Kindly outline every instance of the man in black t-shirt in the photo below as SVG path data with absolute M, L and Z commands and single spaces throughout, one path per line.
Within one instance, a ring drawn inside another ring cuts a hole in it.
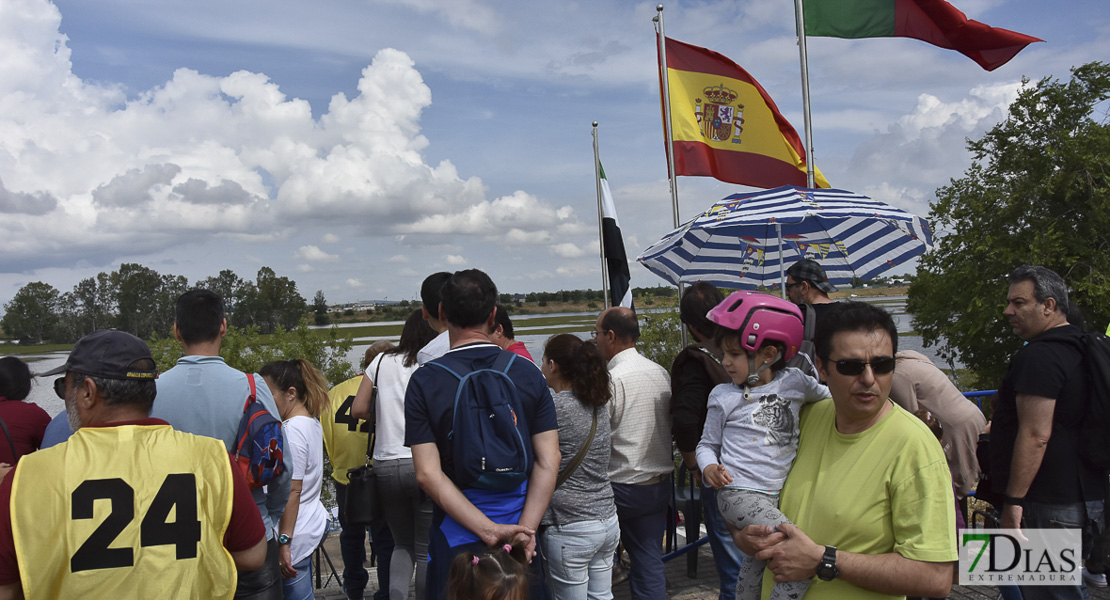
M 1005 493 L 1001 524 L 1002 528 L 1086 528 L 1089 521 L 1100 521 L 1103 509 L 1103 486 L 1100 474 L 1081 458 L 1078 447 L 1079 427 L 1087 407 L 1087 390 L 1080 343 L 1081 329 L 1067 323 L 1068 300 L 1066 284 L 1055 272 L 1040 266 L 1021 266 L 1007 277 L 1010 284 L 1005 312 L 1015 334 L 1028 343 L 1012 359 L 999 391 L 998 402 L 993 413 L 991 451 L 991 470 L 996 480 L 995 488 Z M 1080 586 L 1062 587 L 1031 586 L 1022 589 L 1027 599 L 1081 597 Z

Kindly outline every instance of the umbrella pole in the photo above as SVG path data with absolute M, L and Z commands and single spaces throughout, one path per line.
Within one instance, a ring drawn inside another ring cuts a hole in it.
M 780 277 L 780 286 L 783 300 L 787 298 L 785 277 L 785 275 L 783 264 L 784 255 L 783 257 L 782 235 L 781 224 L 776 221 L 776 231 L 778 238 L 779 265 Z
M 669 182 L 672 199 L 672 206 L 673 222 L 676 229 L 681 226 L 677 187 L 677 178 L 674 174 L 673 138 L 671 132 L 671 108 L 669 100 L 669 79 L 667 70 L 666 49 L 666 40 L 664 31 L 663 12 L 664 8 L 661 3 L 657 7 L 657 16 L 652 19 L 657 25 L 656 29 L 659 47 L 661 88 L 664 111 L 664 126 L 665 146 L 667 154 Z M 689 343 L 686 327 L 680 325 L 680 333 L 681 344 L 684 349 Z M 681 298 L 684 288 L 681 280 L 677 283 L 679 299 Z

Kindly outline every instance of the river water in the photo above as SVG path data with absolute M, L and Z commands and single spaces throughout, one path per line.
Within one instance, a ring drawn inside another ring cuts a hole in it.
M 585 339 L 589 338 L 594 328 L 597 313 L 560 313 L 552 314 L 519 315 L 513 317 L 516 340 L 524 342 L 529 351 L 537 360 L 542 356 L 543 346 L 553 329 L 575 334 Z M 53 417 L 64 409 L 64 402 L 53 393 L 53 377 L 35 379 L 29 399 L 42 407 Z M 867 298 L 892 313 L 899 332 L 912 332 L 912 315 L 905 313 L 905 297 Z M 23 356 L 31 364 L 32 372 L 44 372 L 64 363 L 68 352 Z M 916 350 L 927 356 L 942 368 L 947 368 L 931 348 L 925 348 L 920 335 L 899 335 L 899 348 Z M 357 367 L 369 345 L 380 339 L 396 339 L 389 336 L 357 338 L 346 358 Z M 552 317 L 576 317 L 569 323 L 559 326 L 529 326 L 529 320 Z M 348 327 L 371 325 L 403 325 L 401 321 L 392 322 L 358 323 L 340 325 Z M 542 334 L 528 333 L 537 330 L 544 330 Z

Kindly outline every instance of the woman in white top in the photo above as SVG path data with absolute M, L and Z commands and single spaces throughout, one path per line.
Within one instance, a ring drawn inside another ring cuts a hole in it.
M 283 421 L 286 468 L 291 470 L 291 488 L 289 497 L 278 527 L 280 548 L 279 561 L 284 578 L 283 589 L 285 600 L 311 600 L 313 596 L 311 569 L 311 556 L 326 534 L 327 512 L 320 500 L 323 470 L 323 432 L 318 417 L 328 406 L 327 385 L 325 379 L 313 365 L 304 359 L 270 362 L 259 371 L 271 392 Z
M 423 318 L 421 310 L 415 310 L 406 320 L 398 346 L 382 353 L 367 366 L 366 374 L 352 403 L 351 413 L 354 418 L 370 419 L 371 389 L 377 388 L 374 410 L 375 421 L 374 468 L 379 484 L 379 495 L 385 519 L 394 538 L 394 546 L 389 569 L 389 600 L 407 600 L 415 564 L 416 572 L 416 600 L 423 600 L 427 557 L 428 533 L 432 516 L 432 502 L 418 487 L 410 449 L 404 445 L 405 425 L 404 399 L 409 378 L 418 367 L 416 354 L 437 335 Z

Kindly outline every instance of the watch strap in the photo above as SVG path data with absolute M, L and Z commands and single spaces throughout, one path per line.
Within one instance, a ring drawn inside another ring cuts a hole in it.
M 830 581 L 834 579 L 839 575 L 839 571 L 836 565 L 836 554 L 837 548 L 826 544 L 824 553 L 816 571 L 818 578 L 824 581 Z

